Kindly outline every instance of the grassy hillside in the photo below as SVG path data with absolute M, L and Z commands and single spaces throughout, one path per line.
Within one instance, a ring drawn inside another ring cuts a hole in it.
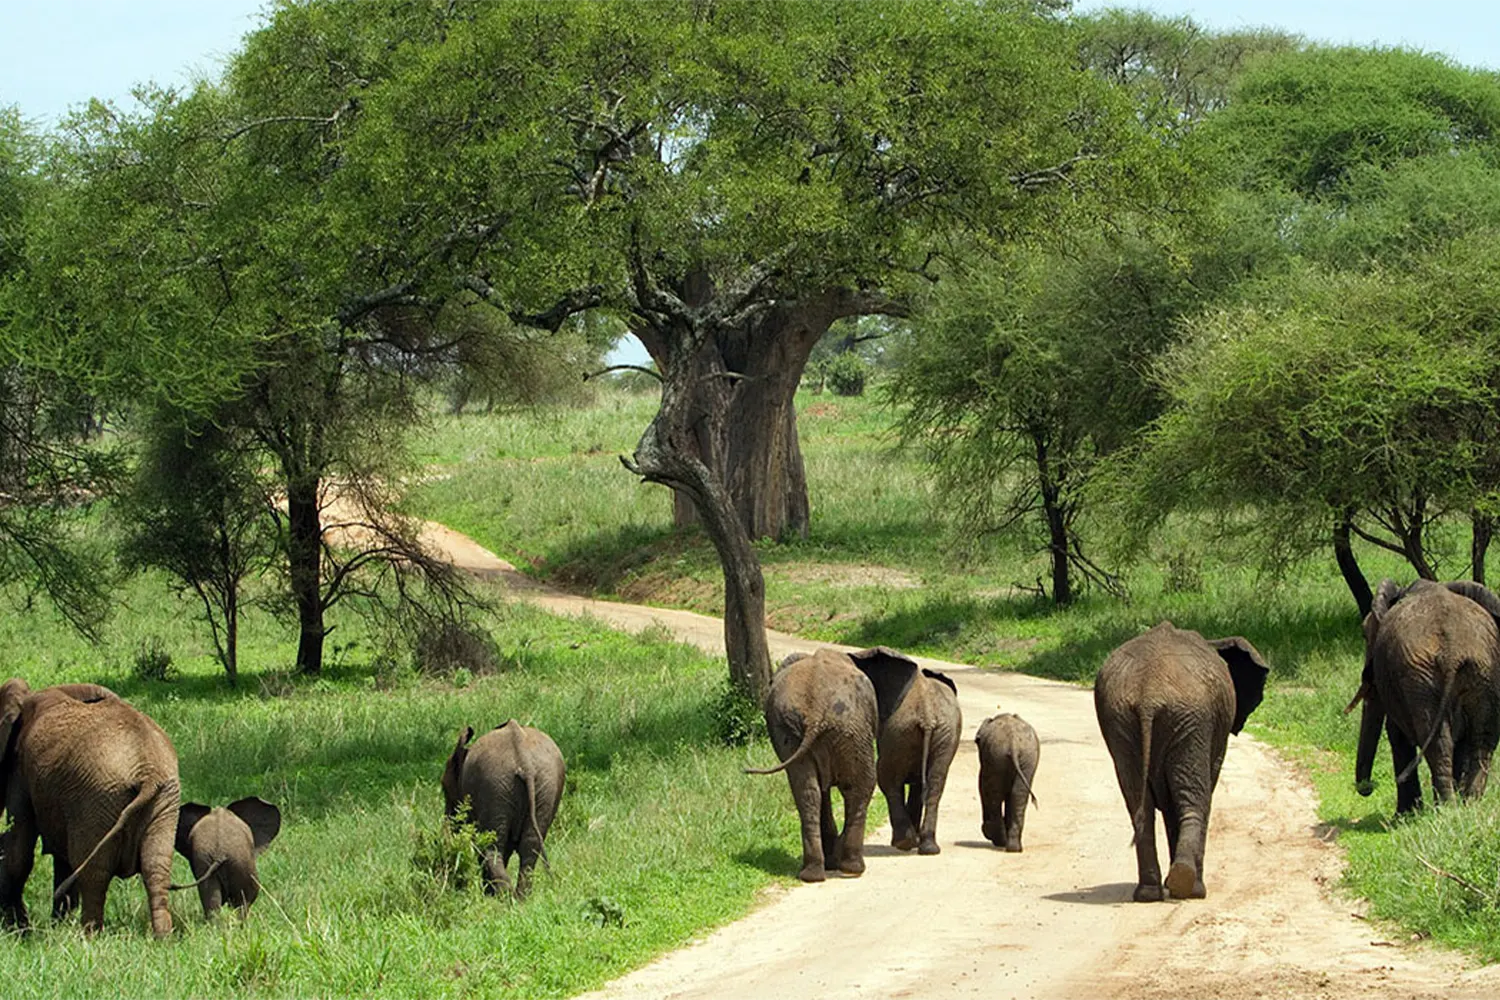
M 915 457 L 894 448 L 889 415 L 875 399 L 802 394 L 797 403 L 813 511 L 812 535 L 805 541 L 758 544 L 767 579 L 768 621 L 774 627 L 832 641 L 892 647 L 1087 684 L 1111 648 L 1165 617 L 1209 635 L 1240 634 L 1249 637 L 1273 665 L 1272 684 L 1250 727 L 1308 773 L 1321 797 L 1323 819 L 1338 831 L 1349 857 L 1348 886 L 1372 900 L 1372 912 L 1492 958 L 1500 958 L 1500 904 L 1494 847 L 1473 850 L 1500 821 L 1500 800 L 1424 816 L 1388 831 L 1395 801 L 1387 755 L 1381 754 L 1375 796 L 1360 799 L 1351 788 L 1358 717 L 1341 714 L 1358 681 L 1363 649 L 1356 610 L 1330 556 L 1318 556 L 1273 578 L 1257 571 L 1255 557 L 1179 525 L 1125 572 L 1130 596 L 1126 602 L 1093 592 L 1062 612 L 1026 591 L 1047 569 L 1028 542 L 994 538 L 955 552 L 926 474 Z M 716 613 L 722 589 L 716 558 L 702 536 L 671 532 L 667 490 L 639 484 L 618 465 L 652 412 L 652 398 L 606 393 L 592 409 L 553 414 L 442 418 L 423 440 L 424 457 L 439 475 L 412 493 L 413 509 L 466 531 L 530 574 L 582 592 Z M 1410 580 L 1410 569 L 1385 552 L 1367 548 L 1358 554 L 1372 584 L 1385 575 Z M 1487 889 L 1484 896 L 1430 872 L 1420 857 Z
M 492 675 L 435 680 L 372 655 L 373 641 L 353 620 L 339 620 L 328 676 L 308 682 L 276 672 L 293 661 L 293 639 L 273 623 L 252 617 L 246 629 L 242 689 L 227 690 L 186 610 L 156 579 L 133 583 L 102 647 L 87 647 L 41 611 L 0 616 L 8 673 L 26 676 L 34 687 L 70 679 L 107 683 L 159 721 L 178 747 L 184 798 L 218 804 L 257 793 L 283 809 L 284 830 L 259 863 L 265 891 L 244 923 L 229 912 L 205 924 L 195 891 L 172 894 L 180 939 L 166 947 L 150 942 L 140 881 L 114 882 L 103 934 L 86 940 L 75 918 L 57 927 L 50 923 L 50 859 L 40 858 L 26 897 L 36 929 L 28 938 L 0 937 L 0 975 L 7 996 L 563 996 L 588 988 L 747 910 L 764 885 L 796 875 L 801 844 L 784 779 L 744 777 L 741 767 L 775 759 L 767 744 L 728 749 L 718 738 L 714 711 L 723 683 L 723 665 L 657 635 L 630 636 L 517 608 L 491 622 L 504 668 Z M 443 809 L 437 778 L 463 724 L 488 729 L 514 716 L 553 734 L 568 759 L 568 788 L 547 845 L 553 871 L 542 871 L 525 906 L 449 887 L 415 862 L 419 834 L 431 841 Z M 175 680 L 138 679 L 131 666 L 143 643 L 171 652 Z M 173 877 L 190 882 L 186 860 L 177 858 Z

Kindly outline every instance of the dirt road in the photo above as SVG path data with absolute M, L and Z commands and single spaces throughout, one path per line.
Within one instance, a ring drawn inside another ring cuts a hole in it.
M 1207 900 L 1140 905 L 1129 902 L 1135 873 L 1128 818 L 1094 717 L 1091 693 L 1079 687 L 925 659 L 957 680 L 965 724 L 965 742 L 952 766 L 938 826 L 942 855 L 924 858 L 891 850 L 888 829 L 870 833 L 865 876 L 779 891 L 754 913 L 587 996 L 597 998 L 860 997 L 983 998 L 1200 997 L 1226 998 L 1423 998 L 1500 996 L 1500 967 L 1468 971 L 1454 956 L 1389 942 L 1384 931 L 1352 916 L 1353 904 L 1327 891 L 1342 867 L 1338 850 L 1318 837 L 1315 797 L 1305 782 L 1263 745 L 1248 736 L 1233 737 L 1214 802 L 1206 859 Z M 1022 855 L 999 852 L 981 839 L 974 730 L 999 708 L 1020 713 L 1037 728 L 1044 746 Z M 577 598 L 542 587 L 463 535 L 431 524 L 424 540 L 470 572 L 508 584 L 518 595 L 558 614 L 588 614 L 617 627 L 635 631 L 657 622 L 709 652 L 723 654 L 722 624 L 702 615 Z M 773 655 L 823 645 L 772 632 Z

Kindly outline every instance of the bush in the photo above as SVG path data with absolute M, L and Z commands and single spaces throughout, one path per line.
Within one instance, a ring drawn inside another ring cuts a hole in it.
M 172 656 L 160 636 L 152 635 L 141 640 L 134 654 L 132 664 L 132 672 L 136 678 L 145 681 L 169 681 L 174 675 Z
M 495 845 L 497 837 L 493 831 L 476 829 L 469 821 L 470 803 L 465 799 L 452 819 L 445 817 L 435 830 L 417 829 L 414 833 L 412 863 L 417 879 L 428 887 L 443 890 L 464 891 L 473 886 L 483 886 L 483 873 L 480 860 L 484 852 Z
M 735 687 L 726 683 L 714 703 L 713 712 L 717 736 L 726 746 L 742 746 L 766 736 L 764 716 L 760 705 Z
M 457 676 L 460 671 L 467 671 L 467 678 L 497 672 L 500 661 L 499 649 L 492 636 L 481 628 L 465 623 L 448 621 L 428 627 L 420 632 L 416 640 L 413 654 L 414 666 L 417 672 L 425 674 L 451 674 Z
M 834 394 L 845 397 L 862 395 L 871 372 L 871 365 L 856 353 L 849 352 L 834 356 L 827 364 L 826 379 L 828 387 Z

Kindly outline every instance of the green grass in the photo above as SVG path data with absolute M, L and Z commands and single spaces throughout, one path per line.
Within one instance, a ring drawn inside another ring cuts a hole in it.
M 874 399 L 801 394 L 797 402 L 813 512 L 812 536 L 805 541 L 757 544 L 765 570 L 769 624 L 801 635 L 859 645 L 887 644 L 915 652 L 1086 684 L 1114 646 L 1164 618 L 1211 636 L 1249 636 L 1273 666 L 1271 685 L 1249 728 L 1306 773 L 1319 794 L 1321 818 L 1337 831 L 1349 859 L 1346 887 L 1370 899 L 1372 913 L 1484 957 L 1500 959 L 1499 797 L 1473 807 L 1434 810 L 1389 829 L 1395 801 L 1386 753 L 1379 758 L 1376 795 L 1361 799 L 1351 787 L 1358 718 L 1341 713 L 1357 685 L 1364 650 L 1356 609 L 1327 552 L 1274 577 L 1257 572 L 1255 554 L 1221 542 L 1186 523 L 1176 523 L 1134 564 L 1123 568 L 1129 601 L 1090 591 L 1064 612 L 1025 592 L 1047 569 L 1025 541 L 996 539 L 956 555 L 925 471 L 915 457 L 894 448 L 890 414 Z M 429 431 L 429 454 L 463 463 L 461 474 L 423 485 L 410 498 L 414 509 L 465 530 L 528 572 L 579 591 L 710 612 L 720 611 L 722 586 L 716 557 L 700 535 L 670 531 L 666 490 L 637 485 L 612 456 L 629 449 L 651 413 L 651 398 L 605 395 L 593 409 L 563 415 L 444 418 Z M 1411 569 L 1384 551 L 1362 547 L 1358 556 L 1372 585 L 1386 575 L 1409 581 Z M 1485 898 L 1427 870 L 1417 855 L 1485 889 Z M 1183 565 L 1196 572 L 1200 585 L 1180 588 Z
M 173 894 L 177 941 L 150 942 L 140 881 L 113 883 L 103 933 L 85 939 L 75 918 L 55 927 L 49 920 L 50 859 L 40 858 L 27 891 L 36 932 L 0 940 L 0 975 L 8 996 L 529 996 L 563 996 L 591 987 L 748 910 L 762 886 L 796 875 L 801 842 L 783 778 L 747 778 L 741 767 L 774 759 L 766 743 L 728 749 L 718 738 L 715 709 L 725 685 L 723 664 L 657 635 L 632 636 L 515 607 L 491 623 L 506 669 L 464 685 L 375 668 L 357 621 L 339 621 L 340 656 L 324 678 L 308 681 L 285 676 L 292 649 L 281 628 L 261 618 L 248 623 L 241 689 L 229 691 L 206 655 L 206 643 L 159 581 L 144 578 L 128 587 L 129 611 L 115 618 L 102 648 L 86 647 L 42 611 L 0 617 L 0 641 L 15 672 L 36 686 L 64 680 L 95 680 L 111 686 L 161 723 L 178 748 L 184 797 L 218 804 L 254 793 L 280 805 L 284 830 L 259 863 L 266 891 L 243 924 L 235 915 L 206 924 L 193 891 Z M 435 831 L 442 811 L 437 777 L 462 725 L 490 728 L 511 717 L 542 727 L 563 747 L 568 766 L 567 791 L 547 845 L 551 863 L 524 904 L 442 888 L 411 864 L 418 830 Z M 155 634 L 174 653 L 175 680 L 139 681 L 128 667 L 138 642 Z M 175 878 L 190 880 L 185 860 L 176 859 Z

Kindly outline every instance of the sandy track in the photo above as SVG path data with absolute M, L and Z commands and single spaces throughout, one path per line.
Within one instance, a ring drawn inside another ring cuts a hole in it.
M 1469 971 L 1452 955 L 1391 943 L 1382 930 L 1352 916 L 1350 902 L 1327 891 L 1342 867 L 1338 850 L 1318 838 L 1315 797 L 1306 781 L 1248 735 L 1232 738 L 1214 805 L 1206 857 L 1207 900 L 1134 905 L 1129 823 L 1085 688 L 925 659 L 955 678 L 964 715 L 965 741 L 951 769 L 938 826 L 942 855 L 922 858 L 890 849 L 888 828 L 870 833 L 865 876 L 776 891 L 757 911 L 588 995 L 592 998 L 854 997 L 1020 997 L 1415 998 L 1500 996 L 1500 967 Z M 1009 856 L 981 839 L 974 732 L 981 721 L 1001 708 L 1019 713 L 1036 726 L 1044 746 L 1022 854 Z M 539 585 L 466 537 L 434 523 L 423 539 L 463 569 L 508 585 L 517 595 L 557 614 L 588 615 L 629 631 L 659 624 L 710 653 L 723 653 L 722 625 L 706 615 L 575 598 Z M 825 645 L 771 632 L 773 655 Z

